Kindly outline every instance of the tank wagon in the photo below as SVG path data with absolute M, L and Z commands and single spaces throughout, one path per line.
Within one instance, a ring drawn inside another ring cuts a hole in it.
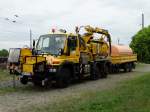
M 121 71 L 119 70 L 123 70 L 125 72 L 131 72 L 135 67 L 135 63 L 137 60 L 137 55 L 133 53 L 132 49 L 128 46 L 126 45 L 113 45 L 115 44 L 111 45 L 112 50 L 111 55 L 111 67 L 110 72 L 114 73 L 119 72 Z

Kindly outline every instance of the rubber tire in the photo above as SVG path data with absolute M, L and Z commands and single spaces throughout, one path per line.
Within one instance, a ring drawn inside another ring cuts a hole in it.
M 120 73 L 120 69 L 118 64 L 116 67 L 116 73 Z
M 56 80 L 56 87 L 60 88 L 64 88 L 68 87 L 70 83 L 70 79 L 71 73 L 69 69 L 67 68 L 62 68 L 59 72 L 57 77 Z
M 101 77 L 100 74 L 101 74 L 100 70 L 98 66 L 94 67 L 93 68 L 94 71 L 95 72 L 91 73 L 90 78 L 92 80 L 97 80 Z
M 107 76 L 109 73 L 109 69 L 107 65 L 104 65 L 104 67 L 102 71 L 104 71 L 103 76 L 102 74 L 102 78 L 107 78 Z
M 129 63 L 129 70 L 127 71 L 132 72 L 132 65 L 133 64 Z
M 24 76 L 21 78 L 20 77 L 20 82 L 25 85 L 28 83 L 28 77 Z
M 124 64 L 124 72 L 126 73 L 128 70 L 128 64 Z

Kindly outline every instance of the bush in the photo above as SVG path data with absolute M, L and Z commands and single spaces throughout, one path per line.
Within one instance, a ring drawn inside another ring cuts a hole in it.
M 2 49 L 1 51 L 0 49 L 0 57 L 7 57 L 9 53 L 8 52 L 6 49 Z
M 150 63 L 150 26 L 147 27 L 143 29 L 138 32 L 137 31 L 137 35 L 136 33 L 132 38 L 132 42 L 131 40 L 130 46 L 133 50 L 136 54 L 137 52 L 138 60 L 138 61 L 146 63 Z

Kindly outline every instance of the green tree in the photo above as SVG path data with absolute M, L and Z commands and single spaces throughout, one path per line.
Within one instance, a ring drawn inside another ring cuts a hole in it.
M 9 53 L 6 49 L 2 49 L 1 51 L 0 49 L 0 57 L 7 57 Z
M 136 54 L 137 52 L 138 60 L 138 61 L 146 63 L 150 63 L 150 26 L 149 26 L 147 27 L 146 27 L 138 32 L 132 37 L 132 42 L 131 40 L 130 46 L 133 50 Z

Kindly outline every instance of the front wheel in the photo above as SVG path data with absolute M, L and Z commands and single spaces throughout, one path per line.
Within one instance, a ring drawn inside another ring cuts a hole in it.
M 69 86 L 70 82 L 71 78 L 70 80 L 71 73 L 69 69 L 67 68 L 62 68 L 59 72 L 57 77 L 56 78 L 56 86 L 59 88 L 64 88 Z

